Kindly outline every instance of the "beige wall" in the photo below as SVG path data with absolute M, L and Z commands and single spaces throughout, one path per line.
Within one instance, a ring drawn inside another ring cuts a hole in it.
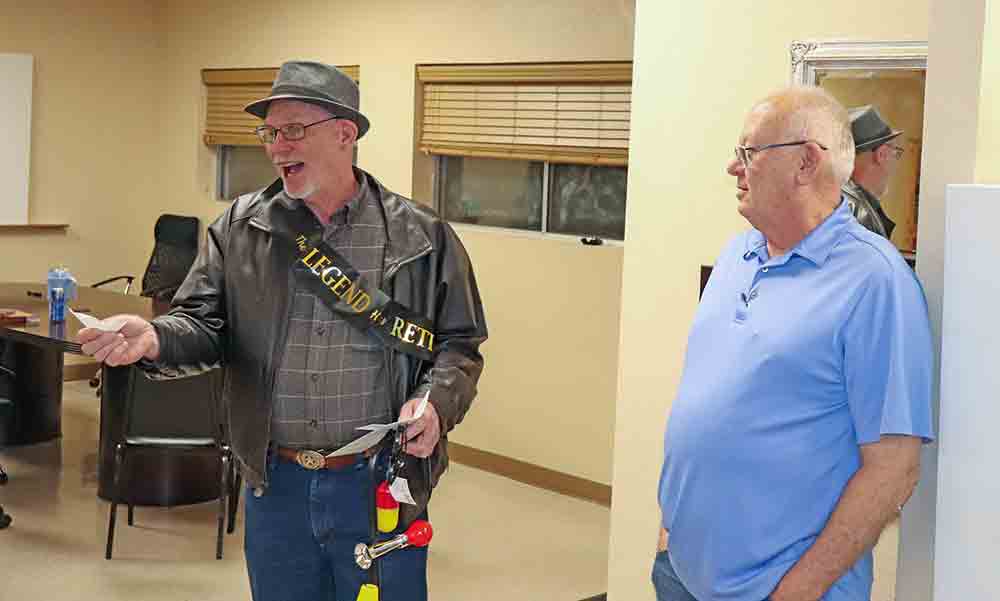
M 487 5 L 454 1 L 288 2 L 113 1 L 102 3 L 5 3 L 0 9 L 0 51 L 30 53 L 36 57 L 29 220 L 70 224 L 68 234 L 2 234 L 0 280 L 40 280 L 51 264 L 64 263 L 85 283 L 118 273 L 142 274 L 152 246 L 151 231 L 157 215 L 166 212 L 195 215 L 207 224 L 226 207 L 214 199 L 215 152 L 201 143 L 203 91 L 199 71 L 205 67 L 274 66 L 291 57 L 361 65 L 362 107 L 374 125 L 360 147 L 359 163 L 396 191 L 410 193 L 413 171 L 414 64 L 422 63 L 605 60 L 631 59 L 633 16 L 632 0 L 532 2 L 525 0 Z M 475 262 L 493 336 L 484 349 L 489 358 L 477 406 L 453 438 L 459 442 L 610 485 L 622 247 L 592 248 L 564 241 L 464 229 L 461 233 Z
M 611 484 L 612 446 L 620 300 L 621 246 L 584 247 L 578 242 L 563 241 L 547 243 L 528 237 L 519 237 L 458 226 L 459 231 L 475 261 L 489 321 L 491 337 L 486 349 L 488 370 L 481 387 L 479 404 L 455 434 L 454 440 L 606 484 Z
M 207 3 L 195 0 L 170 2 L 165 15 L 167 72 L 163 112 L 164 146 L 159 159 L 173 186 L 161 196 L 165 206 L 210 220 L 225 207 L 214 199 L 215 153 L 200 142 L 202 87 L 198 74 L 203 67 L 275 66 L 289 58 L 308 58 L 361 66 L 361 105 L 373 126 L 359 148 L 359 164 L 398 192 L 410 194 L 413 177 L 414 74 L 417 63 L 605 60 L 631 59 L 632 2 L 582 1 L 478 3 L 452 1 L 293 2 Z M 606 484 L 611 482 L 611 441 L 613 428 L 622 247 L 591 248 L 569 242 L 463 228 L 460 233 L 473 259 L 487 309 L 491 338 L 484 349 L 488 360 L 477 405 L 453 437 L 455 441 Z
M 978 141 L 977 142 L 976 183 L 989 184 L 1000 183 L 1000 3 L 996 0 L 986 0 L 985 5 L 985 22 L 982 41 L 982 62 Z
M 159 143 L 162 81 L 158 74 L 164 66 L 163 37 L 155 0 L 114 0 L 98 3 L 63 0 L 47 2 L 5 2 L 0 5 L 0 52 L 31 53 L 35 58 L 29 203 L 29 221 L 35 223 L 69 223 L 67 234 L 0 233 L 0 280 L 41 280 L 50 265 L 64 263 L 85 283 L 120 273 L 142 274 L 152 246 L 152 226 L 161 210 L 160 179 L 162 172 L 153 149 Z
M 735 210 L 734 180 L 723 172 L 749 106 L 764 94 L 789 82 L 789 43 L 795 39 L 926 39 L 928 28 L 927 1 L 891 0 L 876 4 L 854 0 L 831 3 L 790 4 L 774 0 L 740 4 L 715 0 L 670 4 L 652 0 L 638 0 L 637 5 L 627 246 L 624 262 L 619 397 L 616 416 L 609 597 L 612 601 L 653 599 L 649 576 L 659 516 L 655 495 L 665 421 L 680 374 L 687 332 L 697 303 L 698 265 L 712 263 L 724 242 L 746 226 Z
M 940 342 L 942 309 L 944 300 L 945 192 L 947 184 L 977 182 L 977 162 L 989 157 L 991 150 L 982 148 L 995 134 L 985 123 L 996 123 L 996 107 L 982 105 L 982 99 L 995 83 L 987 81 L 989 65 L 995 65 L 997 46 L 991 27 L 983 28 L 996 4 L 993 0 L 930 0 L 928 37 L 929 51 L 925 111 L 917 269 L 927 297 L 933 332 Z M 921 467 L 921 483 L 907 504 L 901 519 L 897 597 L 909 601 L 931 601 L 934 575 L 933 550 L 936 522 L 936 500 L 940 491 L 937 486 L 938 449 L 935 444 L 923 448 Z M 994 11 L 991 22 L 996 24 Z

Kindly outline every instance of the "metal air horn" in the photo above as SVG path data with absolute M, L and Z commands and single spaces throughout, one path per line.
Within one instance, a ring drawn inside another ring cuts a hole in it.
M 363 543 L 357 544 L 354 552 L 356 563 L 361 569 L 366 570 L 370 568 L 374 560 L 392 551 L 410 546 L 417 547 L 424 547 L 429 543 L 433 535 L 433 530 L 430 523 L 424 520 L 415 520 L 404 533 L 398 535 L 387 541 L 370 546 Z

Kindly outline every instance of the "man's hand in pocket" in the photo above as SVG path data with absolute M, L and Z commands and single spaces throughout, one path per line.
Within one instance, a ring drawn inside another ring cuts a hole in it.
M 660 553 L 666 551 L 668 547 L 669 534 L 667 530 L 661 526 L 659 532 L 659 536 L 657 546 L 657 552 Z

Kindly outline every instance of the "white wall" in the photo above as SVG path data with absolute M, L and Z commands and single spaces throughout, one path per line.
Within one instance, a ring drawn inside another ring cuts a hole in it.
M 33 56 L 24 54 L 0 54 L 0 80 L 3 84 L 0 88 L 0 113 L 4 119 L 4 131 L 0 139 L 0 181 L 4 182 L 4 196 L 0 204 L 0 224 L 28 224 L 28 203 L 30 155 L 33 70 Z
M 929 8 L 928 66 L 925 99 L 924 141 L 921 171 L 917 258 L 917 273 L 926 293 L 931 323 L 936 340 L 940 341 L 942 306 L 944 294 L 945 188 L 948 183 L 966 183 L 975 181 L 980 112 L 998 110 L 980 105 L 982 77 L 985 0 L 931 0 Z M 935 510 L 937 494 L 938 452 L 936 444 L 923 447 L 920 484 L 905 508 L 900 523 L 900 542 L 896 592 L 900 601 L 931 601 L 933 597 Z M 934 414 L 938 414 L 937 385 L 935 381 Z M 943 597 L 936 601 L 950 601 L 951 597 Z

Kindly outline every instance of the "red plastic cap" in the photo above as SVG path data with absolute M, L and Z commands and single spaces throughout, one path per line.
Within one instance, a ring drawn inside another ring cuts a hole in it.
M 416 547 L 422 547 L 428 545 L 433 535 L 433 530 L 431 524 L 424 520 L 415 520 L 406 531 L 405 534 L 410 545 Z
M 399 507 L 399 503 L 393 498 L 387 482 L 383 481 L 376 489 L 376 507 L 382 509 L 396 509 Z

